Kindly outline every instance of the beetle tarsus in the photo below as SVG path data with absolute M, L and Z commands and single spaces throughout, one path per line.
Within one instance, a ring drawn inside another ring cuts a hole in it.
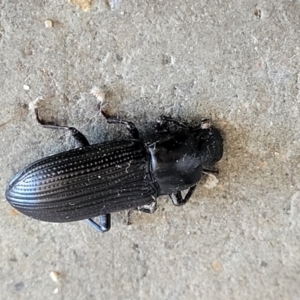
M 192 187 L 191 187 L 184 198 L 183 199 L 182 194 L 179 190 L 176 194 L 169 194 L 169 196 L 171 199 L 174 205 L 179 206 L 186 204 L 187 202 L 191 197 L 195 189 L 196 189 L 196 185 Z
M 89 146 L 89 143 L 87 139 L 80 131 L 73 127 L 63 126 L 58 125 L 53 123 L 48 123 L 41 119 L 40 119 L 37 108 L 35 108 L 36 120 L 37 118 L 38 123 L 44 127 L 44 128 L 69 130 L 69 131 L 78 144 L 79 147 L 84 147 Z
M 86 219 L 86 222 L 99 232 L 104 233 L 110 230 L 111 226 L 111 216 L 110 214 L 106 214 L 104 215 L 100 215 L 99 218 L 99 223 L 98 223 L 92 219 Z

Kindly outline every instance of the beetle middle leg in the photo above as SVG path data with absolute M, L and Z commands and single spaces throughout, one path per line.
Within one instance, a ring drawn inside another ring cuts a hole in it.
M 153 214 L 157 209 L 157 202 L 156 200 L 154 201 L 149 204 L 148 204 L 141 206 L 137 207 L 137 210 L 145 213 Z
M 101 110 L 102 115 L 106 118 L 106 121 L 110 124 L 120 124 L 125 125 L 127 129 L 131 135 L 133 139 L 140 139 L 140 137 L 139 132 L 134 123 L 133 123 L 129 121 L 122 120 L 116 117 L 109 116 L 109 115 Z
M 174 205 L 179 206 L 184 205 L 191 197 L 196 188 L 196 184 L 195 186 L 191 187 L 183 199 L 182 194 L 179 190 L 176 194 L 169 194 L 169 196 L 171 199 Z
M 111 215 L 109 214 L 99 215 L 99 221 L 98 223 L 92 219 L 86 219 L 86 222 L 93 227 L 93 228 L 102 233 L 104 233 L 110 230 L 111 226 Z
M 36 118 L 39 124 L 40 124 L 45 128 L 56 129 L 60 129 L 69 130 L 71 134 L 74 138 L 80 147 L 90 146 L 89 145 L 89 143 L 87 139 L 80 131 L 73 127 L 63 126 L 57 125 L 52 123 L 48 123 L 40 119 L 38 113 L 38 109 L 36 108 L 35 110 Z

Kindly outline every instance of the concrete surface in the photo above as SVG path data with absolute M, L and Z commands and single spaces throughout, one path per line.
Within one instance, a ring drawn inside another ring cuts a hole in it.
M 232 1 L 178 0 L 172 1 L 94 0 L 90 8 L 82 9 L 65 0 L 39 0 L 17 1 L 1 0 L 0 5 L 0 98 L 1 112 L 0 175 L 1 197 L 0 221 L 1 257 L 0 271 L 1 299 L 300 299 L 300 91 L 299 69 L 300 55 L 300 2 L 284 0 Z M 215 189 L 205 188 L 202 182 L 190 202 L 182 208 L 174 207 L 166 197 L 160 199 L 158 211 L 154 215 L 132 214 L 132 225 L 127 226 L 127 212 L 113 214 L 113 227 L 109 233 L 101 236 L 83 222 L 60 224 L 42 223 L 16 213 L 3 198 L 6 185 L 15 172 L 34 160 L 73 147 L 74 143 L 69 136 L 42 128 L 35 121 L 29 108 L 34 100 L 41 96 L 40 112 L 44 119 L 76 126 L 93 142 L 128 136 L 126 131 L 107 126 L 97 111 L 97 99 L 89 93 L 94 86 L 106 91 L 108 106 L 121 116 L 134 121 L 145 135 L 159 115 L 164 114 L 190 121 L 208 117 L 221 128 L 226 138 L 226 149 L 224 157 L 217 167 L 220 171 L 220 182 Z

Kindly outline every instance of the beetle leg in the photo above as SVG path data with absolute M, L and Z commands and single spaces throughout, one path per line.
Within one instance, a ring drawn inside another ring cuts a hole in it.
M 104 215 L 100 215 L 99 218 L 99 223 L 96 222 L 92 219 L 86 219 L 86 222 L 93 227 L 93 228 L 102 233 L 104 233 L 110 230 L 111 226 L 111 216 L 110 214 L 106 214 Z
M 101 110 L 102 115 L 104 116 L 109 124 L 120 124 L 125 125 L 127 129 L 133 138 L 134 139 L 140 139 L 140 137 L 139 132 L 134 123 L 127 121 L 119 119 L 120 118 L 110 116 L 106 113 Z
M 161 115 L 157 121 L 156 130 L 161 133 L 169 133 L 170 131 L 169 124 L 172 123 L 178 126 L 186 129 L 190 129 L 190 127 L 184 123 L 170 117 L 169 117 L 162 115 L 162 117 Z
M 51 123 L 48 123 L 40 119 L 38 113 L 38 109 L 36 108 L 35 110 L 36 118 L 39 124 L 40 124 L 45 128 L 56 129 L 60 129 L 69 130 L 71 134 L 74 138 L 80 147 L 90 146 L 89 145 L 89 143 L 85 136 L 79 131 L 75 128 L 74 127 L 62 126 Z
M 152 214 L 156 211 L 157 207 L 157 201 L 154 201 L 149 204 L 141 206 L 138 207 L 137 210 L 142 212 Z
M 170 132 L 169 123 L 172 123 L 182 128 L 190 130 L 192 132 L 198 131 L 200 129 L 208 129 L 212 127 L 210 120 L 206 119 L 202 119 L 199 125 L 195 127 L 191 126 L 190 126 L 187 124 L 178 120 L 162 115 L 157 121 L 156 130 L 157 132 L 162 133 L 168 133 Z
M 179 206 L 183 205 L 189 200 L 193 193 L 196 188 L 196 184 L 195 186 L 191 187 L 184 198 L 183 199 L 182 194 L 179 190 L 176 194 L 169 194 L 170 197 L 174 205 Z
M 213 170 L 203 169 L 202 173 L 206 175 L 213 176 L 217 177 L 219 175 L 219 171 L 217 170 Z
M 156 132 L 160 134 L 168 134 L 170 133 L 170 129 L 167 122 L 163 122 L 160 117 L 160 119 L 158 119 L 155 127 Z

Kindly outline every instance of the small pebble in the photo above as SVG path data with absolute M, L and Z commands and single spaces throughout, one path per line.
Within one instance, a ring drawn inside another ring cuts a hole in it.
M 119 9 L 121 4 L 121 0 L 107 0 L 107 3 L 112 11 Z M 121 14 L 123 14 L 122 11 Z
M 97 98 L 98 101 L 102 104 L 105 100 L 105 94 L 106 96 L 105 92 L 101 89 L 96 87 L 93 87 L 90 93 Z
M 204 186 L 209 189 L 213 189 L 214 188 L 218 185 L 219 181 L 219 180 L 216 175 L 212 174 L 208 174 L 208 175 L 205 182 Z
M 59 274 L 57 272 L 53 271 L 51 273 L 50 271 L 50 275 L 51 279 L 55 282 L 58 282 L 58 278 Z
M 211 264 L 212 267 L 215 271 L 220 272 L 223 270 L 223 267 L 220 261 L 216 260 L 214 260 Z
M 24 90 L 28 91 L 30 88 L 28 85 L 23 85 Z
M 39 97 L 34 100 L 30 102 L 28 106 L 29 110 L 30 111 L 34 113 L 35 111 L 35 109 L 37 109 L 40 102 L 44 100 L 43 98 Z
M 70 0 L 68 1 L 74 4 L 78 7 L 85 11 L 88 11 L 91 7 L 93 0 Z
M 53 27 L 53 22 L 50 20 L 46 20 L 44 23 L 46 28 L 50 28 Z

